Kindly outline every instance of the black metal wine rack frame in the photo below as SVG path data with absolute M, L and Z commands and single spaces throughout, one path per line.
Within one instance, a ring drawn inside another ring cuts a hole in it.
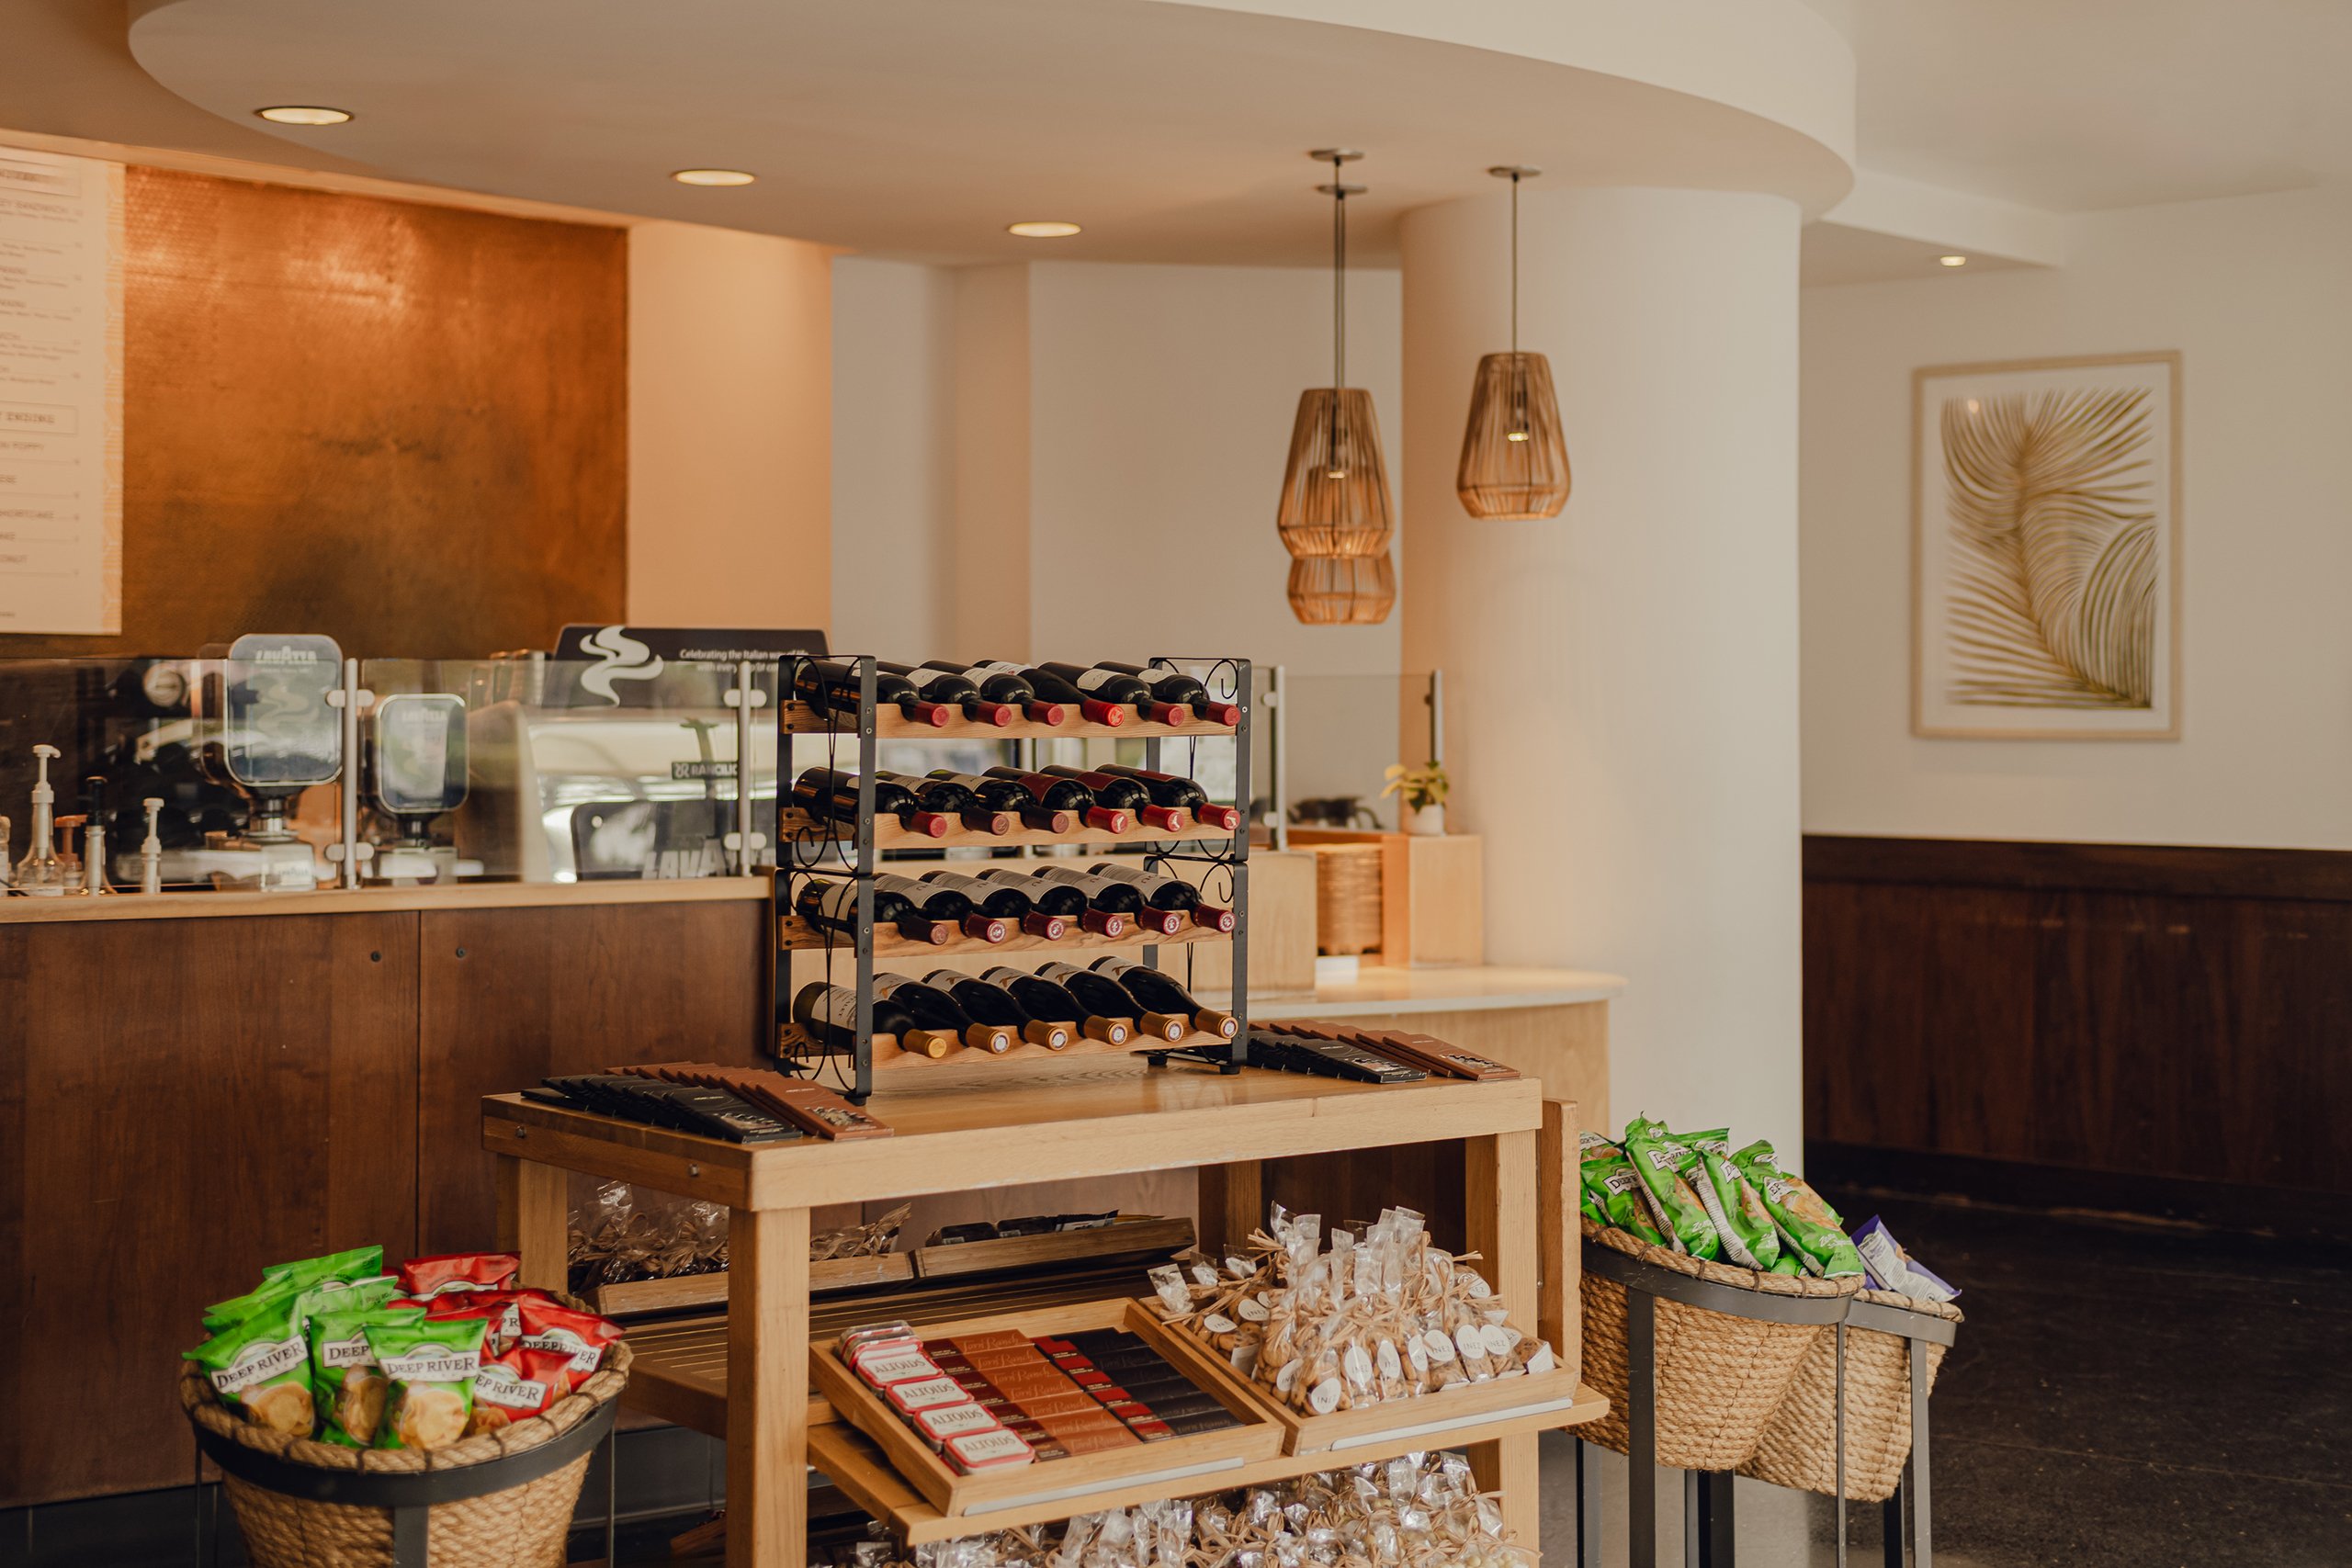
M 857 810 L 853 838 L 854 864 L 838 864 L 843 841 L 834 823 L 819 823 L 786 833 L 782 821 L 799 767 L 795 744 L 802 737 L 789 723 L 801 668 L 814 659 L 788 654 L 781 660 L 777 700 L 777 863 L 772 895 L 768 963 L 770 1008 L 767 1051 L 780 1055 L 784 1030 L 791 1021 L 790 961 L 783 939 L 801 882 L 813 877 L 853 878 L 857 888 L 854 930 L 841 946 L 854 958 L 855 1009 L 854 1077 L 842 1092 L 862 1104 L 873 1092 L 874 912 L 876 862 L 874 786 L 878 752 L 877 663 L 875 656 L 832 657 L 827 661 L 849 663 L 857 672 L 859 697 L 853 728 L 812 735 L 828 748 L 828 766 L 839 767 L 838 743 L 847 734 L 856 739 Z M 1236 919 L 1231 937 L 1231 1011 L 1239 1025 L 1225 1071 L 1236 1072 L 1248 1063 L 1248 867 L 1251 807 L 1252 663 L 1245 659 L 1155 658 L 1150 669 L 1207 668 L 1202 681 L 1215 693 L 1229 677 L 1240 716 L 1230 733 L 1235 744 L 1237 824 L 1228 840 L 1207 838 L 1167 839 L 1144 860 L 1148 869 L 1180 862 L 1202 869 L 1192 880 L 1207 889 L 1206 879 L 1222 871 Z M 1162 742 L 1216 736 L 1143 734 L 1146 770 L 1160 771 Z M 837 1053 L 786 1058 L 797 1069 L 816 1075 Z M 1143 963 L 1157 969 L 1159 943 L 1142 943 Z M 1042 736 L 1036 739 L 1119 739 L 1091 733 L 1083 737 Z

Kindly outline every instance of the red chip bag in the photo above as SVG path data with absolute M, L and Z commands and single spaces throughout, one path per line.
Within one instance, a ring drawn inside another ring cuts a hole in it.
M 511 1288 L 520 1269 L 516 1255 L 467 1253 L 413 1258 L 401 1267 L 398 1277 L 401 1291 L 408 1296 L 427 1301 L 450 1292 L 485 1292 Z
M 591 1313 L 572 1309 L 552 1302 L 525 1300 L 518 1304 L 522 1335 L 520 1342 L 523 1348 L 561 1352 L 569 1358 L 569 1382 L 566 1392 L 575 1389 L 595 1372 L 602 1361 L 605 1348 L 623 1337 L 620 1326 Z
M 518 1348 L 483 1362 L 474 1382 L 474 1404 L 467 1436 L 493 1431 L 544 1413 L 569 1393 L 569 1357 L 565 1352 Z
M 455 1314 L 479 1313 L 487 1314 L 491 1325 L 484 1353 L 499 1357 L 514 1348 L 522 1335 L 519 1304 L 526 1300 L 553 1302 L 549 1293 L 534 1288 L 489 1292 L 451 1291 L 424 1303 L 428 1321 Z

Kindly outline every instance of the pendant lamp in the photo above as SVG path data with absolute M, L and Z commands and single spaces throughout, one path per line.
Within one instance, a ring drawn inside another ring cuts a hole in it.
M 1326 149 L 1310 155 L 1333 166 L 1333 182 L 1317 187 L 1334 199 L 1333 246 L 1334 372 L 1331 387 L 1305 389 L 1298 403 L 1276 524 L 1283 543 L 1294 557 L 1370 557 L 1387 549 L 1394 513 L 1371 393 L 1345 384 L 1345 199 L 1366 189 L 1340 180 L 1345 164 L 1363 156 L 1352 150 Z
M 1519 350 L 1518 310 L 1519 186 L 1521 180 L 1541 175 L 1539 169 L 1514 165 L 1491 168 L 1489 174 L 1511 181 L 1511 351 L 1482 357 L 1475 378 L 1469 416 L 1457 472 L 1457 494 L 1471 516 L 1489 520 L 1543 520 L 1558 516 L 1570 492 L 1570 468 L 1547 356 Z
M 1385 548 L 1374 556 L 1302 557 L 1293 559 L 1288 581 L 1288 595 L 1296 620 L 1306 625 L 1376 625 L 1385 621 L 1394 604 L 1396 591 L 1391 554 Z

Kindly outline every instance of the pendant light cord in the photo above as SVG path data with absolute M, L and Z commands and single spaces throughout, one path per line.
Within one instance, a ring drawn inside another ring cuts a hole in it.
M 1521 175 L 1514 169 L 1511 177 L 1511 349 L 1515 363 L 1519 349 L 1519 192 Z
M 1346 229 L 1344 211 L 1344 161 L 1335 155 L 1334 164 L 1334 390 L 1344 389 L 1345 286 Z

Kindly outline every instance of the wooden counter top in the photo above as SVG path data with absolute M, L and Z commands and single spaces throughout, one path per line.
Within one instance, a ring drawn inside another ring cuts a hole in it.
M 771 882 L 763 876 L 667 880 L 602 880 L 570 884 L 481 883 L 448 886 L 337 888 L 301 892 L 198 892 L 58 897 L 0 897 L 0 924 L 134 920 L 612 905 L 698 903 L 766 898 Z
M 1319 982 L 1312 992 L 1253 993 L 1249 1000 L 1253 1020 L 1391 1016 L 1419 1012 L 1459 1012 L 1558 1007 L 1609 1000 L 1623 993 L 1629 982 L 1622 976 L 1573 969 L 1487 965 L 1439 968 L 1398 968 L 1367 964 L 1354 980 Z

